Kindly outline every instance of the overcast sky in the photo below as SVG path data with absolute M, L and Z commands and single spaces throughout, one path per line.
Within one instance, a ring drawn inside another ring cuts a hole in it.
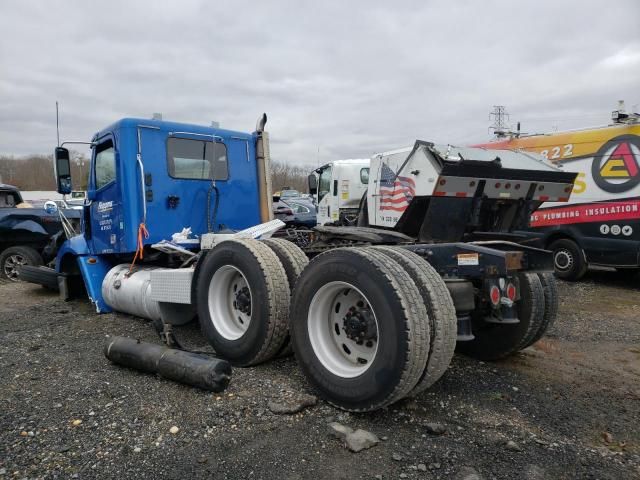
M 361 157 L 413 143 L 415 139 L 462 144 L 488 140 L 489 112 L 494 104 L 506 105 L 513 122 L 520 120 L 524 131 L 546 131 L 605 124 L 618 99 L 625 99 L 629 108 L 640 103 L 640 0 L 577 1 L 457 1 L 379 2 L 369 1 L 262 2 L 188 1 L 23 1 L 3 2 L 0 22 L 0 154 L 50 153 L 55 143 L 55 100 L 61 103 L 61 132 L 63 139 L 88 140 L 94 132 L 123 116 L 150 117 L 153 112 L 162 112 L 164 119 L 205 124 L 215 119 L 225 128 L 251 132 L 260 113 L 268 112 L 273 158 L 296 164 L 313 165 L 338 158 Z

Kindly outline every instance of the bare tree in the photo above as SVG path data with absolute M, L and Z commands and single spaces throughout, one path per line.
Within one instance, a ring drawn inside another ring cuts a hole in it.
M 52 155 L 30 155 L 18 157 L 8 155 L 0 156 L 0 178 L 3 183 L 11 184 L 25 191 L 34 190 L 56 190 L 56 185 L 54 175 L 53 160 Z M 292 166 L 283 162 L 273 161 L 272 165 L 271 174 L 273 190 L 278 191 L 286 187 L 295 189 L 301 192 L 307 192 L 307 177 L 310 172 L 306 167 Z M 76 151 L 71 151 L 71 174 L 75 190 L 86 190 L 90 164 L 89 160 L 82 154 Z
M 0 156 L 0 178 L 3 182 L 17 187 L 24 191 L 37 190 L 56 190 L 56 184 L 54 176 L 53 155 L 29 155 L 20 157 L 6 156 Z M 71 151 L 71 173 L 75 190 L 85 190 L 87 186 L 89 162 L 85 156 L 75 151 Z
M 294 189 L 303 192 L 307 192 L 307 177 L 310 171 L 305 168 L 297 166 L 292 166 L 282 162 L 274 161 L 271 166 L 272 187 L 274 192 L 282 189 L 286 187 Z

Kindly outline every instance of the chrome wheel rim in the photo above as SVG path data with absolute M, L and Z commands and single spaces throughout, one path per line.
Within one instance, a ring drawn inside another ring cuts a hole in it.
M 26 259 L 20 254 L 15 254 L 8 257 L 5 261 L 3 269 L 5 275 L 9 280 L 13 281 L 17 281 L 19 275 L 18 268 L 23 265 L 26 265 L 27 263 Z

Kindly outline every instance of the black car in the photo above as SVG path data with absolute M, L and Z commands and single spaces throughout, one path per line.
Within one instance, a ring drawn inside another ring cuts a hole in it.
M 8 185 L 0 184 L 0 279 L 4 279 L 14 281 L 18 280 L 20 266 L 27 265 L 37 266 L 51 261 L 55 256 L 58 244 L 64 239 L 63 229 L 57 206 L 54 211 L 48 211 L 43 207 L 38 208 L 31 204 L 24 202 L 19 190 L 15 187 Z M 79 225 L 81 212 L 73 209 L 62 209 L 63 213 L 75 228 Z
M 311 202 L 301 197 L 289 198 L 285 200 L 281 198 L 274 199 L 273 206 L 273 211 L 275 218 L 284 221 L 287 227 L 304 227 L 311 228 L 317 225 L 317 213 L 315 205 Z

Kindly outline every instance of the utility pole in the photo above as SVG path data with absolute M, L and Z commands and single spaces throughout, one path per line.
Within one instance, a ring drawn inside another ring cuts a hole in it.
M 56 123 L 57 143 L 58 148 L 60 145 L 59 124 L 59 104 L 57 100 L 56 103 Z

